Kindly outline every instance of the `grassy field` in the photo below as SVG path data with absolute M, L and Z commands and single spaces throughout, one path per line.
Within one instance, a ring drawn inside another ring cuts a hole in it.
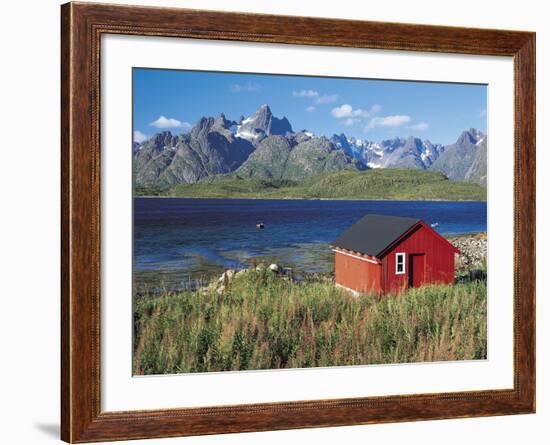
M 354 298 L 344 291 L 336 289 L 331 281 L 292 282 L 276 276 L 268 270 L 252 270 L 238 275 L 221 293 L 213 288 L 168 295 L 142 297 L 135 300 L 134 331 L 134 373 L 140 375 L 191 372 L 264 369 L 479 359 L 486 358 L 486 284 L 479 281 L 462 283 L 454 286 L 428 286 L 407 291 L 398 296 L 381 298 L 369 297 Z
M 475 183 L 449 181 L 443 173 L 409 169 L 374 169 L 361 172 L 359 171 L 345 170 L 333 173 L 323 174 L 300 182 L 252 179 L 231 175 L 219 177 L 193 184 L 180 184 L 168 191 L 166 196 L 201 198 L 269 198 L 278 199 L 282 198 L 323 199 L 382 199 L 405 200 L 486 200 L 486 190 Z

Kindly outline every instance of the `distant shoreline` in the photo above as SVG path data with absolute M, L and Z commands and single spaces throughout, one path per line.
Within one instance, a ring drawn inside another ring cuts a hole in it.
M 446 238 L 464 238 L 468 237 L 477 238 L 482 238 L 487 236 L 487 231 L 476 231 L 474 232 L 468 232 L 446 233 L 441 235 L 445 237 Z
M 280 200 L 280 201 L 287 200 L 319 201 L 375 201 L 424 202 L 487 202 L 487 200 L 463 199 L 452 200 L 444 199 L 401 199 L 379 198 L 374 199 L 354 198 L 305 198 L 283 197 L 276 197 L 272 198 L 262 197 L 258 198 L 250 197 L 194 197 L 158 195 L 134 195 L 133 198 L 143 198 L 184 199 L 233 200 L 269 200 L 273 201 Z

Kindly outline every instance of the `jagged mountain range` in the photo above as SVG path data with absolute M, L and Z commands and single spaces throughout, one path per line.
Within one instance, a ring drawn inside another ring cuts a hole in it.
M 379 142 L 365 141 L 341 134 L 330 137 L 317 136 L 305 130 L 295 132 L 286 117 L 279 119 L 273 115 L 268 105 L 262 105 L 254 114 L 246 118 L 242 117 L 237 121 L 228 120 L 223 113 L 216 117 L 202 117 L 188 134 L 174 135 L 167 131 L 156 134 L 142 143 L 133 145 L 135 178 L 137 187 L 156 187 L 167 189 L 177 184 L 195 183 L 214 176 L 231 174 L 258 179 L 299 181 L 318 174 L 346 169 L 365 170 L 371 168 L 401 168 L 433 170 L 444 173 L 452 180 L 486 184 L 486 135 L 474 128 L 463 132 L 454 144 L 444 146 L 414 137 L 389 139 Z

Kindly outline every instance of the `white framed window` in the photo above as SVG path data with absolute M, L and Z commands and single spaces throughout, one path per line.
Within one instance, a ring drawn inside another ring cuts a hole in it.
M 406 257 L 406 253 L 396 253 L 396 274 L 404 274 L 406 271 L 405 261 Z

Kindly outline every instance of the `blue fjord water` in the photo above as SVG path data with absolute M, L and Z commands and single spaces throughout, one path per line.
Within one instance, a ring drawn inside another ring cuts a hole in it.
M 291 200 L 211 199 L 149 198 L 134 198 L 134 284 L 136 290 L 156 288 L 179 289 L 194 285 L 198 280 L 207 279 L 229 268 L 244 268 L 256 261 L 273 262 L 307 272 L 328 272 L 332 270 L 333 261 L 329 243 L 368 212 L 372 213 L 419 218 L 430 224 L 438 223 L 436 230 L 443 234 L 466 233 L 486 231 L 486 202 L 395 201 Z M 265 227 L 262 231 L 256 228 L 256 223 L 263 223 Z

